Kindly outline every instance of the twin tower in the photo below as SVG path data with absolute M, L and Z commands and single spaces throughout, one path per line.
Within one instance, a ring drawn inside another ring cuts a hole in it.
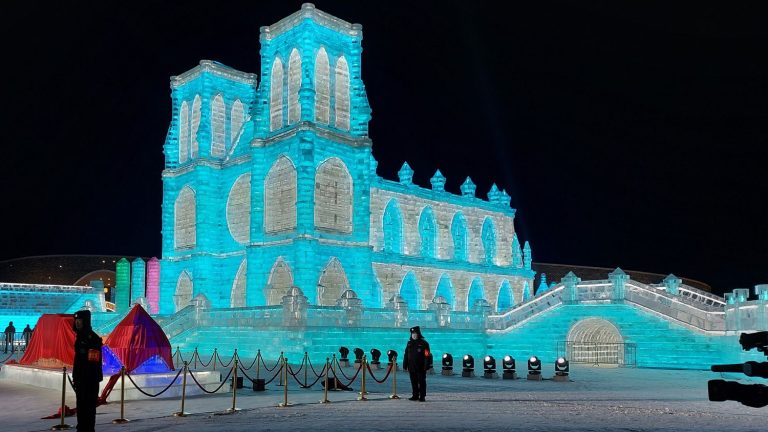
M 513 228 L 515 212 L 506 193 L 493 186 L 486 201 L 475 197 L 475 187 L 468 177 L 457 196 L 444 190 L 445 178 L 436 171 L 429 189 L 412 184 L 413 171 L 405 163 L 396 182 L 378 177 L 367 130 L 371 112 L 361 74 L 362 26 L 343 21 L 304 3 L 301 10 L 261 30 L 261 78 L 208 60 L 171 80 L 173 115 L 164 147 L 162 245 L 159 298 L 160 313 L 173 313 L 188 305 L 194 296 L 204 295 L 213 307 L 222 308 L 276 305 L 292 286 L 301 289 L 311 305 L 332 306 L 350 289 L 367 307 L 385 307 L 393 298 L 415 309 L 425 309 L 433 301 L 448 303 L 453 310 L 470 310 L 477 302 L 501 311 L 532 294 L 534 272 L 530 269 L 531 253 L 527 241 L 522 248 Z

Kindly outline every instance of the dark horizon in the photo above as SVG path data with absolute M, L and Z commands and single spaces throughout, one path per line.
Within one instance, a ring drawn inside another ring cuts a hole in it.
M 477 184 L 477 195 L 484 199 L 493 182 L 511 194 L 519 237 L 531 242 L 534 262 L 582 265 L 672 274 L 709 283 L 717 293 L 768 282 L 768 79 L 768 30 L 754 11 L 736 6 L 680 10 L 664 7 L 574 3 L 514 4 L 451 2 L 355 3 L 318 0 L 316 8 L 363 27 L 363 78 L 373 112 L 370 130 L 379 175 L 392 180 L 405 160 L 415 171 L 414 182 L 429 188 L 429 179 L 438 167 L 447 179 L 446 189 L 455 193 L 468 175 Z M 0 160 L 5 228 L 0 260 L 36 255 L 73 254 L 160 256 L 160 220 L 164 142 L 171 115 L 169 79 L 208 59 L 260 76 L 259 26 L 270 25 L 298 10 L 302 2 L 269 2 L 196 6 L 189 3 L 60 5 L 29 2 L 1 6 L 10 22 L 2 31 L 7 61 L 2 73 L 8 86 L 4 106 L 5 156 Z

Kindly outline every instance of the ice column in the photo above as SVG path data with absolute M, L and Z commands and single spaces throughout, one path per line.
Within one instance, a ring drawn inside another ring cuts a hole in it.
M 131 268 L 131 302 L 129 306 L 135 303 L 140 298 L 145 296 L 146 266 L 144 260 L 138 256 L 133 262 Z
M 149 313 L 154 314 L 159 313 L 159 285 L 160 263 L 156 257 L 152 257 L 147 263 L 146 274 L 147 274 L 146 289 L 146 295 L 149 308 Z
M 126 258 L 121 258 L 116 265 L 116 279 L 114 300 L 116 313 L 127 312 L 130 308 L 130 264 Z

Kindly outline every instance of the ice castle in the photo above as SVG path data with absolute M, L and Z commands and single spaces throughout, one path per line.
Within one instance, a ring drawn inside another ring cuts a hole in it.
M 367 126 L 372 116 L 361 74 L 362 28 L 329 15 L 306 3 L 299 12 L 261 30 L 262 81 L 257 86 L 257 77 L 208 60 L 171 80 L 173 116 L 164 148 L 162 246 L 161 298 L 160 313 L 172 313 L 187 305 L 194 295 L 203 293 L 214 307 L 232 307 L 278 305 L 291 287 L 299 287 L 312 305 L 335 306 L 348 289 L 367 307 L 382 307 L 397 294 L 412 309 L 424 309 L 439 295 L 452 310 L 467 311 L 483 298 L 501 312 L 530 295 L 534 275 L 528 242 L 522 249 L 514 230 L 515 209 L 510 208 L 510 196 L 493 186 L 487 202 L 476 197 L 474 183 L 467 177 L 460 197 L 444 190 L 445 179 L 438 170 L 431 179 L 431 189 L 412 184 L 413 170 L 405 163 L 400 170 L 398 183 L 378 177 Z
M 587 363 L 667 367 L 706 368 L 712 363 L 744 361 L 734 337 L 739 331 L 768 329 L 768 284 L 755 287 L 758 299 L 750 301 L 748 289 L 737 289 L 723 298 L 686 285 L 672 274 L 657 284 L 640 283 L 618 268 L 600 280 L 583 281 L 574 273 L 535 289 L 531 247 L 515 235 L 515 213 L 507 193 L 493 185 L 486 201 L 477 197 L 475 185 L 467 177 L 458 196 L 444 190 L 446 178 L 437 170 L 428 189 L 412 183 L 413 170 L 404 163 L 395 182 L 378 176 L 367 127 L 372 115 L 362 77 L 362 26 L 346 22 L 305 3 L 299 11 L 261 30 L 261 79 L 209 60 L 171 79 L 172 117 L 164 148 L 161 260 L 120 261 L 117 266 L 116 307 L 122 313 L 143 296 L 175 347 L 206 352 L 238 348 L 243 355 L 254 355 L 257 349 L 274 358 L 283 350 L 296 360 L 306 351 L 317 360 L 337 351 L 339 345 L 403 349 L 407 327 L 420 324 L 436 353 L 513 356 L 523 359 L 533 354 L 551 362 L 559 354 Z M 108 332 L 124 314 L 94 314 L 98 330 Z

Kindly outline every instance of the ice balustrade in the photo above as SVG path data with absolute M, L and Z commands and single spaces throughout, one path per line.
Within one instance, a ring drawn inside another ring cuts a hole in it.
M 726 303 L 725 308 L 725 321 L 726 331 L 730 332 L 755 331 L 763 331 L 768 330 L 768 284 L 755 285 L 754 292 L 757 297 L 756 300 L 749 301 L 749 289 L 736 289 L 725 295 Z
M 666 290 L 666 286 L 648 285 L 633 281 L 626 281 L 621 292 L 622 297 L 617 299 L 615 282 L 611 280 L 577 282 L 574 294 L 568 292 L 566 283 L 560 283 L 552 289 L 534 297 L 528 301 L 518 304 L 515 308 L 500 315 L 493 315 L 488 318 L 488 329 L 503 330 L 516 326 L 530 318 L 564 303 L 597 302 L 616 300 L 626 300 L 683 323 L 705 331 L 725 331 L 725 300 L 715 295 L 683 285 L 676 290 L 678 294 L 672 294 Z

